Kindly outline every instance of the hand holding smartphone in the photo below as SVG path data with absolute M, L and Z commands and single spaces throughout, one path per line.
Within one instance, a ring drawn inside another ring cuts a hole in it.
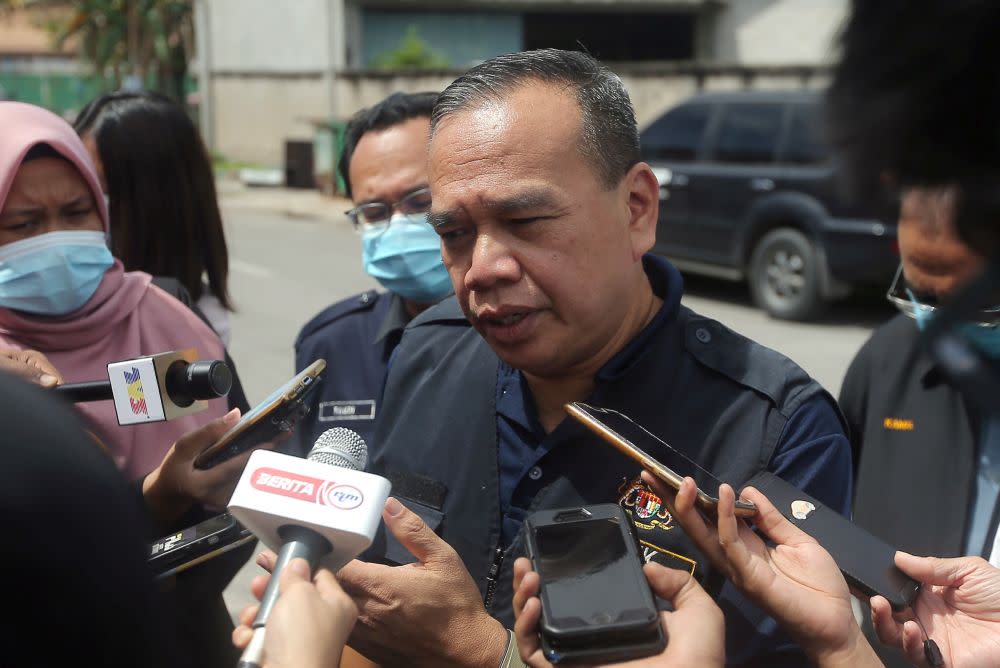
M 830 553 L 849 585 L 869 596 L 877 594 L 884 596 L 897 611 L 911 604 L 920 584 L 902 573 L 894 564 L 895 549 L 814 498 L 767 471 L 762 471 L 747 482 L 768 497 L 784 517 L 811 536 Z M 713 481 L 715 491 L 722 482 L 681 455 L 672 459 L 670 468 L 647 454 L 636 444 L 667 445 L 621 412 L 577 402 L 564 406 L 568 413 L 580 421 L 610 444 L 639 463 L 647 470 L 675 490 L 679 490 L 684 477 Z M 710 518 L 718 517 L 718 497 L 701 490 L 700 482 L 695 505 Z M 751 519 L 757 512 L 756 506 L 747 500 L 737 498 L 734 515 Z M 680 471 L 674 470 L 686 464 L 687 468 Z
M 275 439 L 284 433 L 292 431 L 298 420 L 308 412 L 310 408 L 306 401 L 316 387 L 326 364 L 325 360 L 319 359 L 280 387 L 245 415 L 213 445 L 205 449 L 194 461 L 194 466 L 199 469 L 209 469 L 261 444 Z
M 617 504 L 599 504 L 593 506 L 542 511 L 533 514 L 525 521 L 528 556 L 540 578 L 541 617 L 539 627 L 542 649 L 549 662 L 579 662 L 594 663 L 617 662 L 663 652 L 665 642 L 655 601 L 643 571 L 636 538 L 629 518 Z

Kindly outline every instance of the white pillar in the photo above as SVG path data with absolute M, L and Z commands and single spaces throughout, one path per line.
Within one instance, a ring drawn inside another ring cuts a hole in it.
M 215 141 L 213 107 L 213 94 L 211 41 L 210 36 L 211 29 L 209 0 L 196 0 L 194 4 L 194 17 L 197 54 L 199 90 L 199 113 L 200 131 L 207 148 L 211 151 L 215 150 Z

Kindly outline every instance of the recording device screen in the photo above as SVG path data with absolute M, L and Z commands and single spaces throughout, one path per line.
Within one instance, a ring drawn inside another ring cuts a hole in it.
M 643 593 L 637 585 L 635 564 L 626 560 L 637 558 L 627 550 L 618 521 L 612 517 L 559 524 L 539 526 L 536 531 L 539 575 L 544 583 L 547 615 L 555 625 L 584 625 L 595 615 L 619 610 L 617 618 L 603 620 L 607 623 L 632 621 L 634 616 L 644 617 L 647 613 L 644 607 L 635 608 L 643 599 Z

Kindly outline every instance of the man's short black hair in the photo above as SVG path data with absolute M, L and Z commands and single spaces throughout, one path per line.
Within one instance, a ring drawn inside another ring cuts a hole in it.
M 593 164 L 599 178 L 609 189 L 618 184 L 631 167 L 640 161 L 638 130 L 633 106 L 620 78 L 591 56 L 582 52 L 553 49 L 543 49 L 508 54 L 493 58 L 471 69 L 453 82 L 439 96 L 431 118 L 431 135 L 446 117 L 485 100 L 498 100 L 507 92 L 531 82 L 549 83 L 567 87 L 575 93 L 581 112 L 582 122 L 579 149 Z
M 338 164 L 338 169 L 344 182 L 347 196 L 352 197 L 352 189 L 349 172 L 350 162 L 357 145 L 363 135 L 368 132 L 386 129 L 412 119 L 424 117 L 430 118 L 438 93 L 431 92 L 411 93 L 396 92 L 369 108 L 363 109 L 354 114 L 346 127 L 344 148 Z
M 988 239 L 969 235 L 973 229 L 994 230 L 993 252 L 1000 250 L 1000 41 L 995 34 L 1000 22 L 1000 3 L 996 0 L 853 0 L 850 18 L 840 37 L 841 57 L 836 65 L 828 97 L 830 139 L 844 161 L 857 193 L 866 196 L 886 180 L 896 186 L 916 185 L 931 186 L 954 184 L 959 186 L 959 231 L 970 244 L 989 253 Z

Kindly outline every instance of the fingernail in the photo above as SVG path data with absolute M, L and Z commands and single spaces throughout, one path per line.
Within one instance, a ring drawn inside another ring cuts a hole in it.
M 287 567 L 294 573 L 305 579 L 309 579 L 310 575 L 310 571 L 308 563 L 304 559 L 298 558 L 292 560 Z
M 399 501 L 393 497 L 389 497 L 386 501 L 384 508 L 386 513 L 391 517 L 395 517 L 402 513 L 403 507 Z
M 234 629 L 234 644 L 238 647 L 248 643 L 253 632 L 247 627 L 241 626 Z
M 257 554 L 256 561 L 255 559 L 256 564 L 264 568 L 267 568 L 268 562 L 266 558 L 264 553 Z
M 230 411 L 224 415 L 223 420 L 224 424 L 231 426 L 236 424 L 240 418 L 240 408 L 234 408 Z
M 39 380 L 40 384 L 46 387 L 53 387 L 58 383 L 58 379 L 54 376 L 50 374 L 46 373 L 40 376 Z

